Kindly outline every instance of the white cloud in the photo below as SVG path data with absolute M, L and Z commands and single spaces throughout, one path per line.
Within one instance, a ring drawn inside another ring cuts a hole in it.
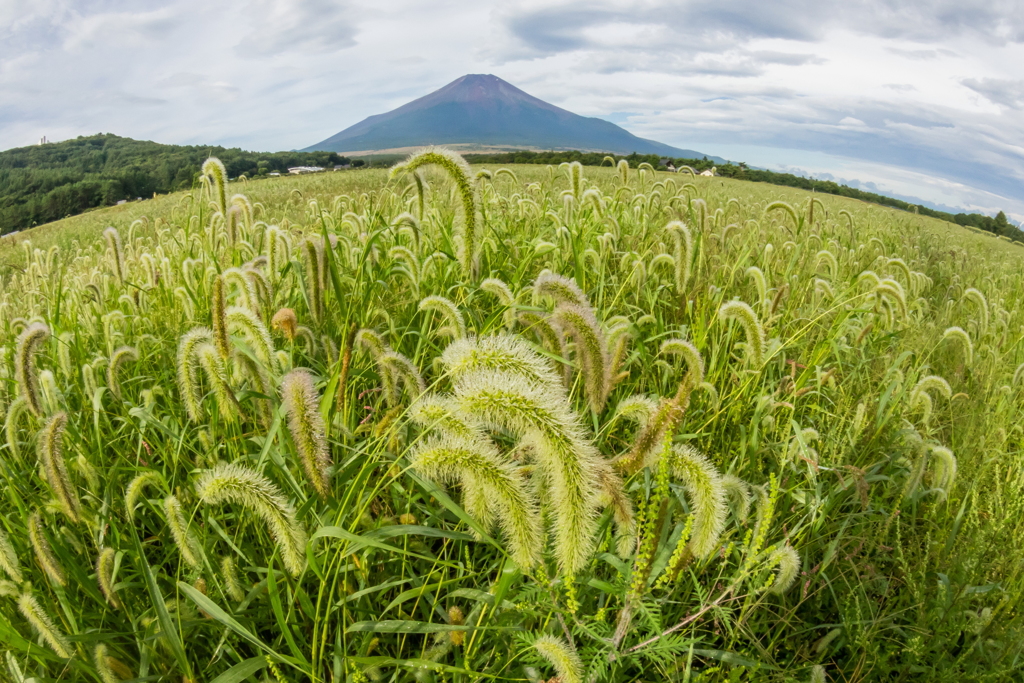
M 817 0 L 720 0 L 715 3 L 680 0 L 413 1 L 323 0 L 160 0 L 143 5 L 125 0 L 0 0 L 0 148 L 102 131 L 171 143 L 210 143 L 269 150 L 305 147 L 369 116 L 398 106 L 467 73 L 494 73 L 551 103 L 591 117 L 632 112 L 617 120 L 638 135 L 767 167 L 774 149 L 780 163 L 867 183 L 937 203 L 1007 209 L 1024 218 L 1024 17 L 1017 0 L 924 0 L 914 3 L 854 0 L 838 5 Z M 791 157 L 821 152 L 813 164 L 792 162 Z

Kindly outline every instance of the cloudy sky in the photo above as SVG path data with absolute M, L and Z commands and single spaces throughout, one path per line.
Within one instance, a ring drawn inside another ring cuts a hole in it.
M 848 0 L 842 3 L 802 0 L 461 1 L 435 0 L 0 0 L 0 149 L 102 132 L 172 143 L 222 144 L 263 151 L 306 147 L 370 115 L 394 108 L 468 73 L 492 73 L 549 102 L 581 114 L 609 119 L 644 137 L 760 166 L 822 176 L 937 205 L 989 212 L 1005 209 L 1015 221 L 1024 221 L 1024 0 Z

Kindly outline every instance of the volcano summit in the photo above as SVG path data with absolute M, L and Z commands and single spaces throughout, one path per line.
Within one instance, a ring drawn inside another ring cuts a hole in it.
M 356 153 L 404 151 L 408 148 L 442 144 L 456 147 L 461 151 L 493 149 L 578 150 L 628 154 L 632 152 L 699 159 L 704 154 L 691 150 L 684 150 L 636 136 L 611 122 L 596 118 L 580 116 L 534 97 L 494 75 L 468 74 L 433 92 L 389 112 L 372 116 L 304 150 Z

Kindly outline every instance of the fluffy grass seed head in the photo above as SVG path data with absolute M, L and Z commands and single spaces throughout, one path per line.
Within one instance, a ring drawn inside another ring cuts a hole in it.
M 124 251 L 120 234 L 112 225 L 104 230 L 103 235 L 111 252 L 111 256 L 114 267 L 114 272 L 119 283 L 123 285 L 125 277 Z
M 747 353 L 749 360 L 754 367 L 759 368 L 763 365 L 766 345 L 764 330 L 758 317 L 751 307 L 743 302 L 735 300 L 723 304 L 719 311 L 719 316 L 723 321 L 733 319 L 737 320 L 745 332 Z
M 212 343 L 214 336 L 210 329 L 203 327 L 198 327 L 182 335 L 178 348 L 176 362 L 176 368 L 178 388 L 189 419 L 194 422 L 198 422 L 203 419 L 202 394 L 199 382 L 199 364 L 196 350 L 202 345 Z
M 687 382 L 691 388 L 697 388 L 704 380 L 704 363 L 702 355 L 690 341 L 682 339 L 668 339 L 662 343 L 659 351 L 660 355 L 675 355 L 681 357 L 686 365 L 687 371 L 683 381 Z
M 768 563 L 778 568 L 777 573 L 767 592 L 774 594 L 783 594 L 794 584 L 799 574 L 801 563 L 801 558 L 795 549 L 790 544 L 785 544 L 772 552 Z
M 269 332 L 258 316 L 250 309 L 239 307 L 231 307 L 226 312 L 227 327 L 231 332 L 240 334 L 252 350 L 256 358 L 263 367 L 273 373 L 278 373 L 279 367 L 274 346 Z
M 431 165 L 440 167 L 455 184 L 460 197 L 463 213 L 463 226 L 459 248 L 459 260 L 465 274 L 473 278 L 475 271 L 477 217 L 476 212 L 476 192 L 468 165 L 462 157 L 447 149 L 431 147 L 414 154 L 402 163 L 392 168 L 391 173 L 392 178 L 402 172 L 414 173 L 419 169 Z
M 121 683 L 121 681 L 128 680 L 135 678 L 134 674 L 128 666 L 119 660 L 109 655 L 107 646 L 102 643 L 98 643 L 94 650 L 93 659 L 97 672 L 104 683 Z
M 951 450 L 946 447 L 933 445 L 928 448 L 930 459 L 935 463 L 932 478 L 934 488 L 941 492 L 941 497 L 946 498 L 955 481 L 958 469 L 957 459 Z
M 438 330 L 438 334 L 444 334 L 458 339 L 466 336 L 466 328 L 463 316 L 456 305 L 449 299 L 436 295 L 432 295 L 420 300 L 418 307 L 418 311 L 432 311 L 440 313 L 447 325 Z
M 449 344 L 441 356 L 441 361 L 452 378 L 456 379 L 466 373 L 481 369 L 487 369 L 515 374 L 526 378 L 532 382 L 556 390 L 561 386 L 561 379 L 551 368 L 550 364 L 530 347 L 522 337 L 509 334 L 498 334 L 483 337 L 460 339 Z
M 576 354 L 579 359 L 587 397 L 591 410 L 599 414 L 603 411 L 607 401 L 612 379 L 609 375 L 611 366 L 604 334 L 591 308 L 564 302 L 556 306 L 554 316 L 560 326 L 574 341 Z
M 516 467 L 501 457 L 493 445 L 482 439 L 472 439 L 450 434 L 437 438 L 433 438 L 417 447 L 412 457 L 412 467 L 425 476 L 443 482 L 459 480 L 468 496 L 470 489 L 479 488 L 496 510 L 496 517 L 509 544 L 512 557 L 522 568 L 529 570 L 540 561 L 543 539 L 539 512 L 527 485 Z
M 507 284 L 498 278 L 487 278 L 481 282 L 480 289 L 493 295 L 497 298 L 500 304 L 506 308 L 503 314 L 503 322 L 506 329 L 511 330 L 515 323 L 516 319 L 516 298 L 511 291 Z
M 136 348 L 128 346 L 122 346 L 115 350 L 111 357 L 107 367 L 107 382 L 108 388 L 117 399 L 121 399 L 122 397 L 120 382 L 118 376 L 118 371 L 123 363 L 131 361 L 133 362 L 139 360 L 139 354 Z
M 675 445 L 666 452 L 670 460 L 669 466 L 674 476 L 682 481 L 688 495 L 693 516 L 692 529 L 688 542 L 690 552 L 699 559 L 708 559 L 718 548 L 718 540 L 724 528 L 728 512 L 725 489 L 720 474 L 705 456 L 694 449 L 684 445 Z M 654 450 L 654 456 L 662 456 L 662 450 Z M 656 463 L 647 463 L 653 469 Z
M 134 520 L 135 509 L 145 489 L 150 486 L 166 487 L 166 483 L 162 474 L 154 470 L 142 472 L 131 480 L 125 490 L 125 509 L 127 517 L 130 521 Z
M 114 568 L 116 557 L 116 552 L 113 548 L 107 547 L 102 549 L 97 559 L 96 566 L 97 581 L 101 591 L 110 606 L 116 609 L 121 609 L 121 603 L 117 595 L 116 589 L 114 585 Z
M 954 326 L 946 329 L 943 333 L 942 340 L 953 339 L 962 345 L 965 358 L 965 364 L 969 366 L 973 363 L 973 356 L 974 350 L 973 343 L 968 333 L 962 327 Z
M 80 518 L 80 504 L 78 495 L 69 477 L 63 455 L 63 436 L 67 420 L 67 413 L 60 412 L 49 418 L 40 431 L 38 438 L 37 452 L 49 485 L 65 515 L 73 522 L 78 522 Z
M 533 290 L 535 298 L 549 297 L 556 303 L 569 303 L 590 309 L 590 301 L 573 279 L 548 271 L 543 271 L 534 281 Z
M 1 527 L 0 530 L 0 568 L 13 582 L 21 584 L 23 577 L 20 562 L 7 534 Z
M 221 564 L 221 575 L 224 581 L 225 589 L 229 596 L 238 603 L 245 599 L 245 592 L 242 585 L 234 557 L 230 555 L 222 557 Z
M 27 326 L 17 338 L 15 361 L 15 378 L 18 384 L 19 395 L 24 399 L 29 410 L 37 417 L 42 417 L 44 413 L 43 403 L 39 387 L 38 374 L 35 362 L 35 356 L 40 347 L 50 337 L 50 328 L 44 323 L 36 322 Z
M 232 422 L 238 417 L 240 409 L 236 398 L 228 380 L 227 365 L 213 344 L 200 344 L 195 350 L 196 361 L 207 379 L 207 383 L 211 386 L 218 412 L 225 421 Z
M 226 216 L 228 205 L 226 190 L 227 182 L 227 173 L 224 164 L 218 159 L 214 157 L 210 157 L 203 164 L 201 168 L 202 175 L 207 177 L 211 183 L 211 188 L 215 194 L 214 199 L 222 216 Z
M 213 279 L 211 298 L 211 313 L 212 331 L 217 350 L 224 359 L 228 358 L 230 354 L 230 347 L 226 314 L 227 307 L 226 298 L 226 285 L 222 275 L 218 274 Z
M 675 282 L 678 296 L 682 297 L 686 291 L 691 275 L 693 256 L 693 240 L 691 232 L 686 224 L 680 221 L 671 221 L 665 229 L 673 239 L 674 245 L 674 267 Z
M 330 494 L 329 477 L 329 469 L 331 462 L 324 421 L 319 410 L 319 397 L 315 388 L 312 374 L 306 368 L 298 368 L 285 375 L 281 382 L 281 393 L 288 420 L 288 428 L 307 477 L 314 489 L 321 498 L 326 498 Z
M 28 530 L 29 540 L 38 563 L 49 578 L 59 585 L 66 586 L 67 580 L 65 572 L 54 552 L 46 536 L 40 511 L 35 511 L 29 515 L 28 524 Z
M 547 660 L 556 671 L 558 683 L 583 683 L 583 667 L 577 652 L 565 640 L 549 635 L 544 635 L 539 637 L 534 641 L 533 646 L 543 658 Z M 625 163 L 624 159 L 620 164 Z
M 59 657 L 67 659 L 74 656 L 74 650 L 64 635 L 57 627 L 33 595 L 25 592 L 18 600 L 18 608 L 21 613 L 39 635 Z
M 555 550 L 559 565 L 564 572 L 572 574 L 583 568 L 593 552 L 598 491 L 595 477 L 600 457 L 581 427 L 577 417 L 570 409 L 564 397 L 537 386 L 520 376 L 492 371 L 480 370 L 463 376 L 456 383 L 455 399 L 461 413 L 484 424 L 508 430 L 521 436 L 535 450 L 538 466 L 549 483 L 551 500 L 555 502 L 552 514 L 555 534 Z
M 294 576 L 299 576 L 305 565 L 306 533 L 298 520 L 294 509 L 274 484 L 260 473 L 237 464 L 221 463 L 199 477 L 196 483 L 196 491 L 202 501 L 208 504 L 235 503 L 258 515 L 267 525 L 271 535 L 280 551 L 286 568 Z
M 184 561 L 191 567 L 198 570 L 202 568 L 202 548 L 200 542 L 190 528 L 188 520 L 184 516 L 180 501 L 176 496 L 170 495 L 163 500 L 163 507 L 167 524 L 173 539 Z

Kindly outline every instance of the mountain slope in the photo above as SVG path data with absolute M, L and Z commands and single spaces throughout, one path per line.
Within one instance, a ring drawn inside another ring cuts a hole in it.
M 626 154 L 634 152 L 675 157 L 700 158 L 704 154 L 691 150 L 684 150 L 639 137 L 608 121 L 578 115 L 545 102 L 492 75 L 470 74 L 456 80 L 440 89 L 389 112 L 372 116 L 304 150 L 309 151 L 361 152 L 438 144 L 473 144 L 541 149 L 575 149 Z

